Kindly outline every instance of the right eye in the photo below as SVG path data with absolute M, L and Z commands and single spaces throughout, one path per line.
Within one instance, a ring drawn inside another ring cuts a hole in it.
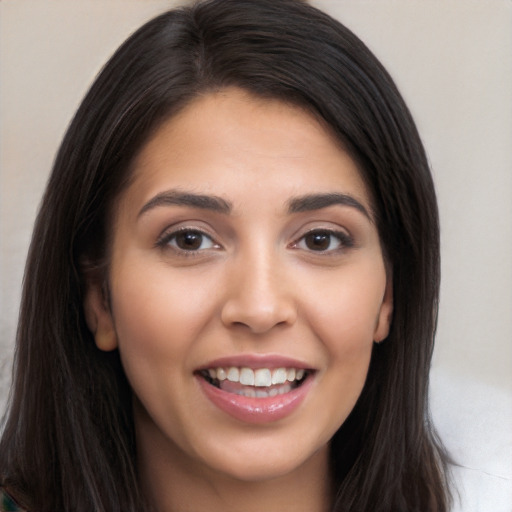
M 178 251 L 192 253 L 204 250 L 219 248 L 220 247 L 210 236 L 203 232 L 196 229 L 185 228 L 164 235 L 158 242 L 158 245 L 162 247 L 169 246 Z

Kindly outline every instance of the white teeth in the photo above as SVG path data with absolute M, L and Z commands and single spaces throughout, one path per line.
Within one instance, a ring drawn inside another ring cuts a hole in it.
M 286 382 L 287 378 L 287 373 L 286 368 L 277 368 L 279 369 L 275 369 L 272 373 L 272 385 L 279 384 L 283 384 Z
M 255 374 L 253 370 L 249 368 L 242 368 L 240 372 L 240 384 L 253 386 L 255 382 Z
M 233 392 L 239 395 L 251 398 L 263 398 L 272 397 L 290 392 L 292 388 L 290 384 L 286 384 L 278 388 L 273 388 L 267 391 L 262 389 L 257 389 L 249 387 L 240 389 Z
M 291 382 L 295 380 L 296 374 L 296 372 L 294 368 L 291 368 L 287 370 L 287 380 Z
M 250 397 L 251 398 L 255 398 L 256 396 L 256 390 L 253 388 L 246 388 L 242 391 L 244 391 L 244 396 Z
M 255 386 L 264 387 L 268 387 L 272 385 L 271 372 L 270 370 L 266 368 L 261 368 L 263 369 L 259 369 L 255 370 L 254 375 L 254 384 Z
M 227 375 L 227 379 L 232 382 L 239 382 L 240 374 L 240 372 L 238 368 L 236 367 L 230 367 L 228 370 Z
M 282 367 L 271 370 L 267 368 L 252 369 L 247 367 L 237 368 L 239 367 L 228 367 L 230 368 L 217 367 L 206 370 L 210 379 L 222 381 L 226 380 L 246 386 L 253 386 L 261 388 L 274 386 L 291 382 L 302 380 L 307 372 L 303 369 L 287 368 Z
M 291 387 L 289 384 L 287 384 L 279 388 L 278 389 L 278 394 L 284 394 L 290 392 L 292 388 Z

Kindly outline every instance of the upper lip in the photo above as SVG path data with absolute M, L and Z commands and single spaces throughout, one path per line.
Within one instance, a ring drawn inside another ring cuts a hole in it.
M 303 361 L 286 356 L 274 354 L 239 354 L 241 355 L 226 356 L 215 359 L 197 368 L 197 371 L 205 370 L 211 368 L 245 367 L 253 369 L 264 368 L 273 369 L 283 367 L 310 370 L 315 369 Z

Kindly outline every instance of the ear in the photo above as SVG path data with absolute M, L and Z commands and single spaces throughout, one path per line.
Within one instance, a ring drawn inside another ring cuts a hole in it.
M 117 339 L 112 316 L 109 304 L 107 288 L 96 281 L 87 284 L 84 300 L 84 309 L 86 322 L 95 339 L 96 344 L 99 349 L 105 351 L 111 351 L 117 348 Z
M 393 311 L 393 293 L 392 276 L 388 273 L 385 290 L 374 333 L 374 341 L 378 343 L 386 339 L 389 333 Z

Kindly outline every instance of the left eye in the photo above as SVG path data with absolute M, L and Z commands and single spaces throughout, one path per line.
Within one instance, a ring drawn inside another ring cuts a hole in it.
M 347 234 L 340 232 L 335 232 L 327 230 L 315 230 L 304 235 L 295 245 L 296 248 L 302 249 L 310 251 L 321 252 L 335 251 L 344 247 L 350 247 L 352 244 L 351 239 Z
M 187 229 L 188 230 L 183 230 L 170 234 L 164 241 L 164 243 L 183 251 L 197 251 L 215 248 L 216 246 L 211 237 L 200 231 Z

